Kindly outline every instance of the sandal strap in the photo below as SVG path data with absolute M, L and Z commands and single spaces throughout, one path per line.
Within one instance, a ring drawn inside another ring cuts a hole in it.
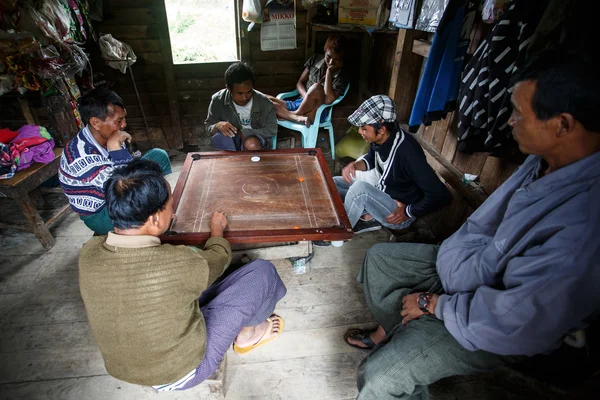
M 348 336 L 348 338 L 349 338 L 360 341 L 361 342 L 370 348 L 372 348 L 376 346 L 376 345 L 373 341 L 370 336 L 371 331 L 361 330 L 357 330 L 357 331 Z
M 272 331 L 272 328 L 274 324 L 273 317 L 272 315 L 271 317 L 267 318 L 268 324 L 268 326 L 264 333 L 263 333 L 258 341 L 251 345 L 252 346 L 254 346 L 261 342 L 264 338 L 266 334 Z

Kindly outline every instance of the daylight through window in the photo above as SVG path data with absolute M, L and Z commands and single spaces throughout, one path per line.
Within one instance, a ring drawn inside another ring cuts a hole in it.
M 238 61 L 237 44 L 235 26 L 235 0 L 165 0 L 173 59 L 174 64 L 195 63 Z

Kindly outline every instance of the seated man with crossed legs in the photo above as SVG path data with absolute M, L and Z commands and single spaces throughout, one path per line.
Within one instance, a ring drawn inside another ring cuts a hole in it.
M 230 265 L 232 255 L 230 243 L 222 237 L 228 221 L 224 214 L 215 211 L 210 222 L 211 236 L 202 250 L 190 246 L 162 244 L 159 237 L 168 229 L 173 215 L 173 199 L 169 186 L 157 164 L 147 160 L 136 160 L 114 172 L 106 185 L 106 201 L 109 215 L 116 228 L 106 236 L 94 237 L 82 247 L 79 259 L 79 286 L 93 335 L 103 357 L 108 373 L 114 377 L 135 384 L 151 386 L 160 391 L 183 390 L 197 385 L 209 377 L 218 367 L 228 349 L 233 345 L 235 353 L 244 354 L 279 336 L 283 328 L 283 320 L 273 312 L 277 303 L 287 292 L 272 262 L 256 260 L 232 271 Z

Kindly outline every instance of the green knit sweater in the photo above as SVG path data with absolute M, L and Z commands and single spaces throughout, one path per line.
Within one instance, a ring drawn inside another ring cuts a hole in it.
M 203 360 L 206 348 L 206 329 L 204 319 L 199 308 L 198 296 L 222 274 L 231 261 L 231 246 L 224 238 L 212 238 L 208 240 L 203 251 L 190 247 L 161 244 L 158 238 L 150 236 L 125 236 L 109 233 L 109 237 L 94 237 L 83 246 L 79 259 L 79 284 L 92 332 L 102 354 L 108 373 L 114 377 L 131 383 L 143 385 L 160 385 L 177 381 L 198 366 Z

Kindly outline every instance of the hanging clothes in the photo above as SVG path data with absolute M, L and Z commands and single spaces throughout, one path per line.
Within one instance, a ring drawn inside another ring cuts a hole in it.
M 459 118 L 458 129 L 458 150 L 470 154 L 474 152 L 492 152 L 492 155 L 499 155 L 509 147 L 513 147 L 514 142 L 508 120 L 512 112 L 510 98 L 512 90 L 509 86 L 511 77 L 525 62 L 528 46 L 548 3 L 548 0 L 513 0 L 508 6 L 507 10 L 493 28 L 489 35 L 483 40 L 464 70 L 458 97 Z
M 476 2 L 461 0 L 452 0 L 447 7 L 437 32 L 434 37 L 417 93 L 409 121 L 410 131 L 415 133 L 421 124 L 429 125 L 434 121 L 439 120 L 455 108 L 461 73 L 464 65 L 464 60 L 470 41 L 470 35 L 476 11 Z

